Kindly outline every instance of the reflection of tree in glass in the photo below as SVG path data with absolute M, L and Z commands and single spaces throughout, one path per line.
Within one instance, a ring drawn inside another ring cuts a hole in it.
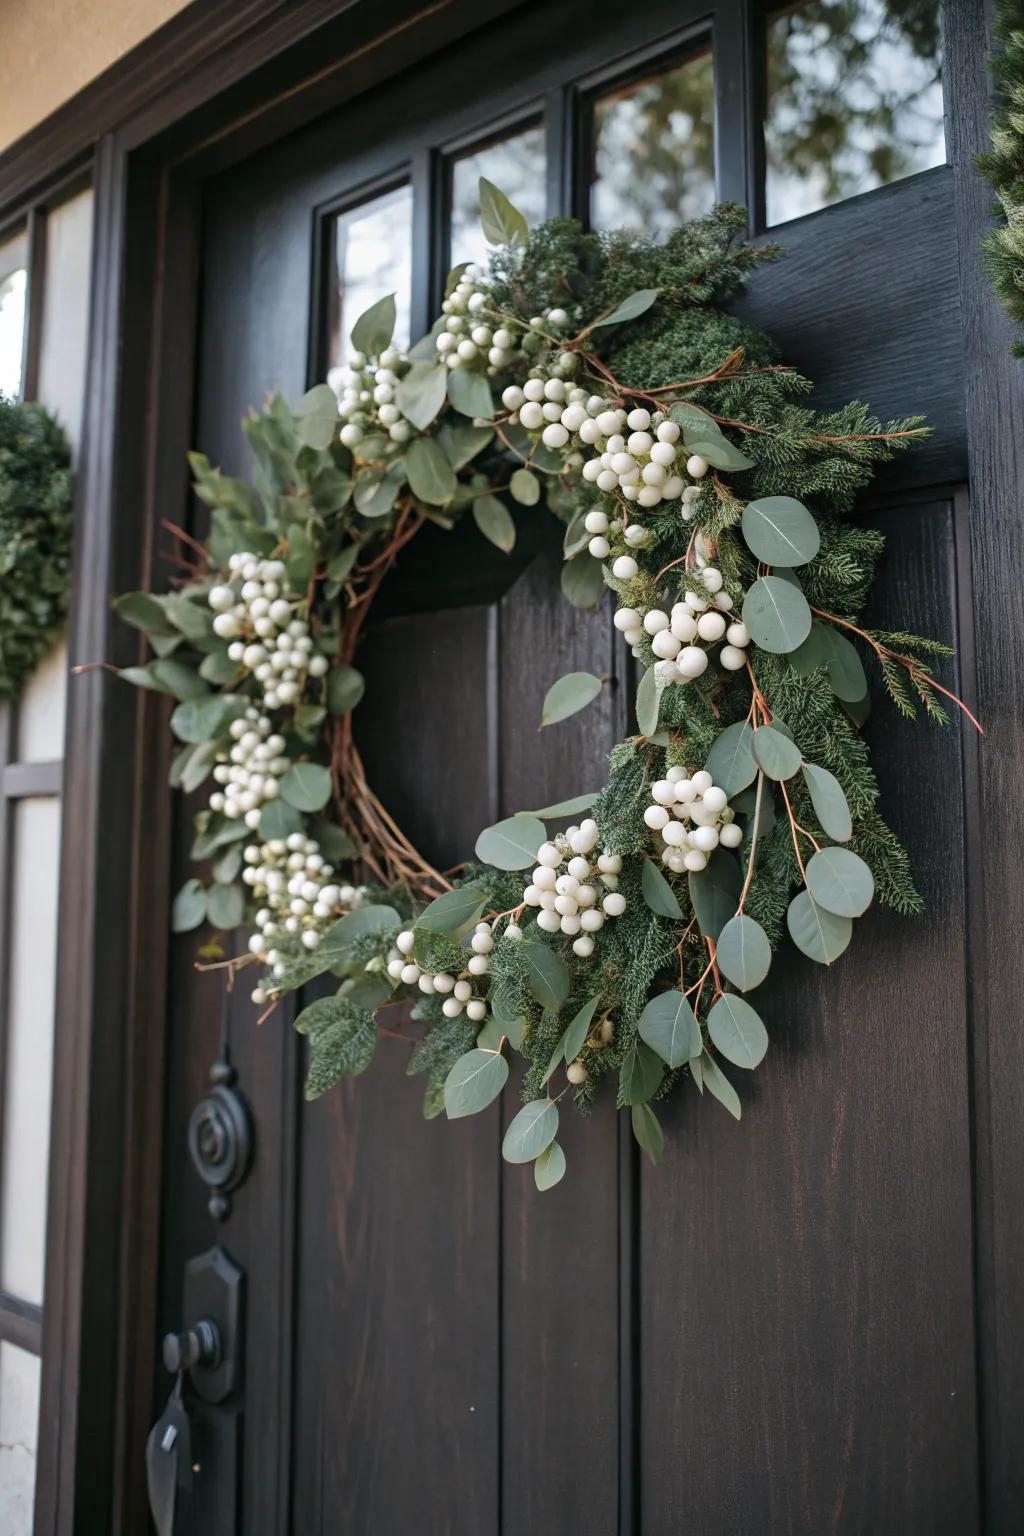
M 475 262 L 486 265 L 489 247 L 480 227 L 479 178 L 483 176 L 499 188 L 522 213 L 531 227 L 543 221 L 546 209 L 545 163 L 545 141 L 543 127 L 534 127 L 454 160 L 451 170 L 450 262 L 452 266 L 464 262 Z
M 665 235 L 681 222 L 706 214 L 714 202 L 713 76 L 710 52 L 691 57 L 667 72 L 631 84 L 598 99 L 594 109 L 594 163 L 591 175 L 590 220 L 595 229 L 627 226 Z
M 780 222 L 945 161 L 938 5 L 932 0 L 813 0 L 776 14 L 767 25 L 767 94 L 766 139 L 768 223 Z
M 394 291 L 396 298 L 395 344 L 404 347 L 409 341 L 411 286 L 411 241 L 412 197 L 410 188 L 405 185 L 338 216 L 335 226 L 336 281 L 330 296 L 330 364 L 342 364 L 351 350 L 349 333 L 356 319 L 375 301 Z

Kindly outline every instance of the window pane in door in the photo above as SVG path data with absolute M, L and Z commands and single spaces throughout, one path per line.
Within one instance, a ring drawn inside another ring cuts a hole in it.
M 23 233 L 0 244 L 0 394 L 10 397 L 19 396 L 21 388 L 27 287 L 27 239 Z
M 37 1357 L 8 1342 L 0 1342 L 0 1531 L 6 1536 L 31 1536 L 32 1529 L 40 1394 L 41 1362 Z
M 390 292 L 395 294 L 397 317 L 394 337 L 396 345 L 404 347 L 409 345 L 412 248 L 412 195 L 410 186 L 402 184 L 340 214 L 334 220 L 333 240 L 334 266 L 328 299 L 329 341 L 329 366 L 344 364 L 352 350 L 350 334 L 354 322 L 369 306 Z
M 627 226 L 667 236 L 680 222 L 705 214 L 715 201 L 713 68 L 710 50 L 693 53 L 671 67 L 609 91 L 593 100 L 593 151 L 589 205 L 591 225 L 599 230 Z
M 774 14 L 766 28 L 766 216 L 770 226 L 945 162 L 939 14 L 937 0 L 811 0 Z
M 485 177 L 503 192 L 524 216 L 531 227 L 543 221 L 546 211 L 546 184 L 545 138 L 543 127 L 537 124 L 453 159 L 450 164 L 450 266 L 470 261 L 486 265 L 489 247 L 480 227 L 479 179 Z

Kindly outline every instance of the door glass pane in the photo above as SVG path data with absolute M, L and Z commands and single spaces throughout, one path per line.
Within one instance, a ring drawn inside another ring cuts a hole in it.
M 692 55 L 669 68 L 613 90 L 595 99 L 593 106 L 593 156 L 589 205 L 593 228 L 632 227 L 665 236 L 681 222 L 706 214 L 715 201 L 713 104 L 713 69 L 710 49 Z
M 23 350 L 27 289 L 27 239 L 23 233 L 0 245 L 0 393 L 9 397 L 17 397 L 21 391 Z
M 812 0 L 777 13 L 767 25 L 766 208 L 768 225 L 791 219 L 945 161 L 940 55 L 939 9 L 935 0 Z
M 480 228 L 479 177 L 485 177 L 501 190 L 524 216 L 531 228 L 544 220 L 546 210 L 545 141 L 543 126 L 536 125 L 453 159 L 450 166 L 450 266 L 465 262 L 486 263 L 489 246 Z
M 0 1344 L 0 1531 L 6 1536 L 32 1536 L 40 1387 L 40 1359 L 19 1347 L 5 1341 Z
M 329 296 L 329 365 L 343 364 L 352 350 L 349 334 L 355 321 L 370 305 L 390 292 L 395 292 L 397 316 L 394 338 L 397 346 L 406 347 L 409 343 L 412 247 L 412 194 L 410 186 L 403 184 L 335 217 L 332 244 L 335 259 Z

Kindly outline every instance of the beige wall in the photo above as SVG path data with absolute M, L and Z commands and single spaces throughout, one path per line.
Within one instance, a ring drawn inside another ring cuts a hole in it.
M 29 130 L 184 6 L 187 0 L 0 0 L 0 151 Z

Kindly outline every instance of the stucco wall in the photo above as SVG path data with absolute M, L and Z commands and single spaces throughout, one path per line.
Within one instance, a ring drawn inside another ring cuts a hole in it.
M 0 0 L 0 150 L 6 148 L 178 11 L 187 0 Z

